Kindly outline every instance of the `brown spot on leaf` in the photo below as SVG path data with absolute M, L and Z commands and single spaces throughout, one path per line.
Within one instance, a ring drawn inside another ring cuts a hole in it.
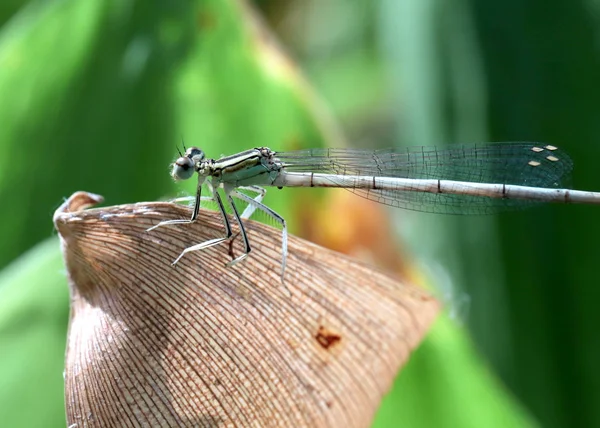
M 317 341 L 323 348 L 328 349 L 333 346 L 340 342 L 342 338 L 341 335 L 334 332 L 330 330 L 323 326 L 319 326 L 319 328 L 315 336 L 315 338 Z

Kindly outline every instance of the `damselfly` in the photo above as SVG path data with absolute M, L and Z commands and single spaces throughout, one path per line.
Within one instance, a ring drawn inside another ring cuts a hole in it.
M 285 271 L 287 254 L 287 228 L 285 219 L 262 203 L 266 186 L 285 187 L 330 187 L 345 188 L 363 197 L 383 204 L 417 211 L 452 214 L 486 214 L 518 208 L 541 202 L 600 204 L 600 193 L 566 189 L 565 184 L 573 167 L 571 159 L 555 146 L 532 143 L 494 143 L 490 144 L 456 145 L 447 148 L 419 147 L 404 149 L 371 150 L 351 149 L 312 149 L 282 152 L 276 152 L 264 146 L 219 159 L 207 159 L 203 151 L 194 147 L 190 148 L 173 163 L 172 177 L 177 180 L 187 180 L 197 173 L 198 182 L 192 218 L 163 221 L 148 230 L 167 225 L 191 223 L 197 220 L 201 201 L 205 199 L 213 200 L 221 211 L 226 235 L 186 248 L 173 263 L 174 266 L 187 252 L 205 249 L 230 239 L 234 236 L 223 202 L 217 190 L 222 188 L 239 227 L 245 252 L 227 264 L 232 265 L 247 257 L 251 249 L 243 221 L 249 218 L 257 208 L 270 216 L 282 226 L 282 280 Z M 248 204 L 241 215 L 234 201 L 234 197 Z M 203 198 L 201 190 L 205 183 L 212 195 Z M 254 193 L 254 198 L 239 190 Z

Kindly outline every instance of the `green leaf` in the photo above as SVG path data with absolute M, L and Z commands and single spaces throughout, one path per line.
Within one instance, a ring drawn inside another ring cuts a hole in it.
M 65 426 L 63 383 L 64 357 L 68 316 L 68 295 L 63 264 L 57 239 L 53 238 L 45 241 L 19 258 L 0 273 L 0 361 L 0 418 L 4 427 L 38 427 Z
M 475 349 L 465 329 L 459 326 L 445 314 L 438 319 L 426 339 L 412 356 L 410 362 L 399 375 L 391 392 L 384 400 L 374 426 L 378 428 L 399 426 L 422 427 L 509 427 L 530 427 L 538 426 L 525 409 L 516 401 L 514 397 L 499 381 Z

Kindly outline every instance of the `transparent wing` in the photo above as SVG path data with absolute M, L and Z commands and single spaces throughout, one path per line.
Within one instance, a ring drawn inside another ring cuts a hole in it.
M 276 153 L 277 157 L 287 172 L 315 172 L 339 175 L 352 175 L 417 179 L 434 179 L 486 183 L 506 184 L 550 188 L 567 188 L 573 164 L 569 156 L 554 146 L 534 143 L 493 143 L 489 144 L 455 145 L 439 148 L 425 146 L 400 149 L 370 150 L 350 149 L 313 149 Z M 354 188 L 347 189 L 368 199 L 388 205 L 418 211 L 457 214 L 485 214 L 506 210 L 517 209 L 539 203 L 533 201 L 435 193 Z

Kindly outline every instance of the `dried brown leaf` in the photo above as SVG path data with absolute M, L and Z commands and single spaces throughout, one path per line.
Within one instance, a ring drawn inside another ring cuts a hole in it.
M 253 251 L 246 261 L 229 268 L 224 265 L 230 259 L 228 243 L 186 255 L 175 268 L 170 264 L 185 247 L 222 235 L 223 227 L 218 213 L 202 211 L 200 220 L 192 225 L 167 226 L 147 233 L 145 229 L 165 219 L 190 217 L 189 208 L 169 203 L 146 203 L 82 210 L 102 200 L 99 196 L 78 191 L 56 212 L 54 220 L 60 235 L 69 278 L 72 302 L 65 375 L 67 416 L 70 426 L 205 426 L 368 427 L 382 397 L 390 387 L 397 372 L 422 337 L 438 311 L 438 303 L 424 291 L 396 281 L 362 263 L 292 236 L 285 280 L 291 296 L 280 281 L 280 231 L 252 221 L 247 222 Z

